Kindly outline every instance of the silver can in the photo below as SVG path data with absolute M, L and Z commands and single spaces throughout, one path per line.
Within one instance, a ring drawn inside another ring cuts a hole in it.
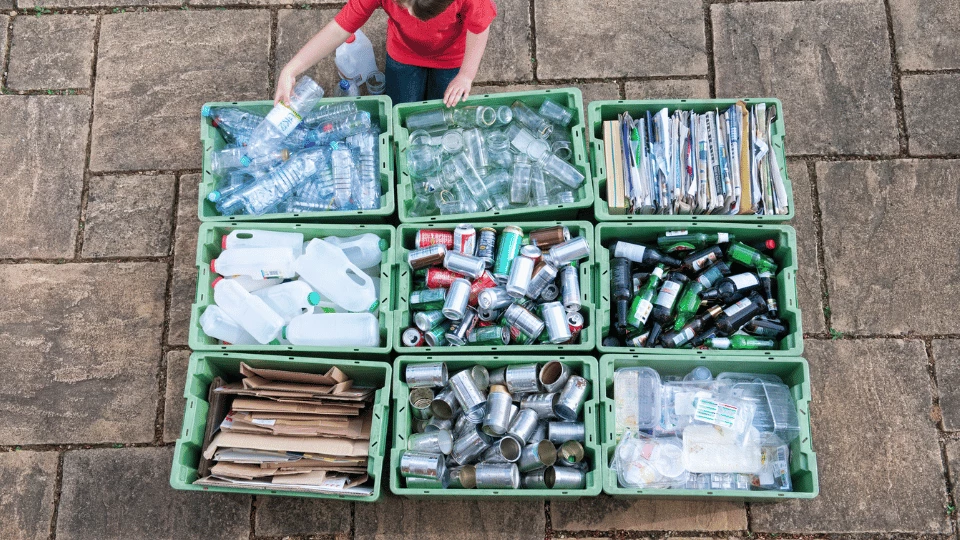
M 522 448 L 520 444 L 515 439 L 508 437 L 504 437 L 494 442 L 491 447 L 484 452 L 482 461 L 492 463 L 512 463 L 519 460 Z
M 464 465 L 457 467 L 452 467 L 447 469 L 447 476 L 449 480 L 448 487 L 456 489 L 472 489 L 476 487 L 476 474 L 474 465 Z
M 412 389 L 409 396 L 409 401 L 412 417 L 420 419 L 429 419 L 431 416 L 430 406 L 435 394 L 431 388 L 421 387 Z
M 500 310 L 512 304 L 514 299 L 507 291 L 504 287 L 499 286 L 486 289 L 479 292 L 477 299 L 479 308 L 487 310 Z
M 524 334 L 530 336 L 534 339 L 539 336 L 543 331 L 545 324 L 541 319 L 525 308 L 517 304 L 511 304 L 506 310 L 504 314 L 504 318 L 510 325 L 514 326 Z
M 563 267 L 560 273 L 560 279 L 562 294 L 562 302 L 566 311 L 571 312 L 575 312 L 581 310 L 581 293 L 578 270 L 574 265 L 568 265 Z
M 467 337 L 473 330 L 478 320 L 477 312 L 474 308 L 467 306 L 461 319 L 453 322 L 445 336 L 446 340 L 453 346 L 461 346 L 466 345 Z
M 477 243 L 476 256 L 484 260 L 487 269 L 492 269 L 496 253 L 496 230 L 488 227 L 480 229 Z
M 499 319 L 503 313 L 503 310 L 490 310 L 478 307 L 477 311 L 479 320 L 489 322 L 495 321 Z
M 501 436 L 506 432 L 509 426 L 510 416 L 510 408 L 512 404 L 512 396 L 507 392 L 505 387 L 499 386 L 493 386 L 491 389 L 486 402 L 485 412 L 482 429 L 484 433 L 493 436 Z
M 448 474 L 444 474 L 443 478 L 440 480 L 430 478 L 410 477 L 404 479 L 405 487 L 413 489 L 445 489 L 449 487 Z
M 515 463 L 481 463 L 476 466 L 476 480 L 478 489 L 495 489 L 502 488 L 517 489 L 520 485 L 520 477 L 518 469 Z
M 450 385 L 465 414 L 475 423 L 479 423 L 482 419 L 484 411 L 484 407 L 487 397 L 477 386 L 471 375 L 470 370 L 465 370 L 456 374 L 450 378 Z
M 569 366 L 558 361 L 550 361 L 543 366 L 539 373 L 539 381 L 541 385 L 547 392 L 552 393 L 559 392 L 563 387 L 571 375 L 572 371 Z
M 407 442 L 407 451 L 431 454 L 439 454 L 448 455 L 452 451 L 453 441 L 451 433 L 447 429 L 433 432 L 408 435 Z
M 430 406 L 433 417 L 440 419 L 451 419 L 456 416 L 460 409 L 460 405 L 452 389 L 448 387 L 436 395 Z
M 532 278 L 532 273 L 536 263 L 536 258 L 540 257 L 540 250 L 534 246 L 524 246 L 521 250 L 520 254 L 514 261 L 506 287 L 506 289 L 510 296 L 514 298 L 520 298 L 524 297 Z
M 443 264 L 446 269 L 466 276 L 471 279 L 475 279 L 481 275 L 485 269 L 484 260 L 474 256 L 447 250 Z
M 518 467 L 520 471 L 525 473 L 551 466 L 556 462 L 557 456 L 557 451 L 555 446 L 547 440 L 542 440 L 536 443 L 529 444 L 522 449 L 520 457 L 518 461 Z
M 545 288 L 554 282 L 558 274 L 557 268 L 551 264 L 548 263 L 541 266 L 533 275 L 525 293 L 528 298 L 533 299 L 540 297 Z
M 551 489 L 553 482 L 553 467 L 548 467 L 545 469 L 540 469 L 524 474 L 522 478 L 522 487 L 526 489 Z M 548 478 L 550 481 L 548 484 Z
M 448 380 L 448 373 L 446 364 L 442 362 L 434 363 L 416 363 L 408 364 L 405 369 L 405 382 L 411 388 L 421 388 L 442 387 L 446 385 Z
M 414 315 L 414 324 L 421 332 L 426 332 L 439 325 L 446 320 L 441 310 L 431 310 L 433 311 L 416 312 Z
M 476 430 L 476 425 L 464 414 L 460 414 L 456 419 L 454 426 L 453 433 L 455 439 L 459 438 L 469 430 Z
M 526 445 L 528 438 L 531 437 L 538 427 L 539 421 L 538 415 L 535 411 L 528 409 L 522 409 L 517 414 L 512 421 L 506 433 L 506 437 L 516 439 L 520 446 Z
M 489 380 L 489 371 L 483 366 L 478 364 L 473 366 L 470 370 L 472 377 L 478 388 L 482 391 L 487 391 L 490 385 Z
M 554 408 L 556 413 L 559 418 L 572 422 L 578 419 L 580 411 L 586 398 L 589 387 L 589 381 L 577 375 L 572 375 L 568 380 L 560 394 Z
M 453 427 L 453 421 L 449 419 L 440 419 L 433 416 L 429 421 L 424 430 L 424 433 L 430 433 L 442 430 L 452 431 Z
M 422 433 L 426 432 L 426 428 L 429 424 L 429 419 L 424 419 L 414 418 L 412 424 L 412 431 L 415 433 Z
M 471 285 L 469 281 L 463 278 L 457 278 L 450 284 L 442 312 L 444 316 L 452 321 L 460 320 L 464 316 L 469 300 Z
M 505 373 L 506 367 L 500 367 L 492 370 L 488 370 L 489 375 L 488 378 L 490 385 L 505 385 Z
M 560 290 L 555 283 L 551 283 L 546 286 L 540 296 L 541 300 L 549 302 L 557 300 L 560 296 Z
M 415 477 L 441 480 L 445 472 L 445 462 L 443 456 L 444 455 L 406 451 L 401 455 L 400 468 L 401 474 L 405 477 Z
M 549 422 L 547 425 L 547 439 L 556 444 L 562 444 L 569 441 L 576 441 L 585 442 L 585 424 L 580 422 Z
M 553 473 L 552 489 L 583 489 L 586 481 L 585 471 L 576 468 L 562 467 L 555 467 Z
M 548 334 L 550 342 L 554 344 L 564 343 L 570 340 L 572 336 L 567 320 L 567 313 L 563 305 L 559 302 L 544 303 L 541 307 L 541 312 Z
M 585 450 L 582 444 L 578 441 L 571 440 L 559 445 L 558 452 L 557 464 L 565 466 L 574 466 L 584 460 Z
M 515 394 L 536 393 L 539 391 L 538 375 L 538 364 L 527 364 L 511 365 L 506 367 L 505 377 L 506 387 L 510 392 Z
M 547 439 L 547 423 L 543 421 L 540 421 L 536 430 L 528 439 L 527 444 L 535 444 Z
M 473 463 L 490 445 L 485 439 L 480 436 L 478 429 L 467 430 L 465 434 L 455 440 L 450 456 L 453 461 L 460 465 L 465 465 Z
M 568 263 L 588 257 L 590 253 L 590 247 L 585 237 L 576 237 L 552 247 L 544 257 L 545 260 L 552 263 L 558 267 Z

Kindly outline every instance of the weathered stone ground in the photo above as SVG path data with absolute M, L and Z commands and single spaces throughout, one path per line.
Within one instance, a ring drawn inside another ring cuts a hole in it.
M 375 505 L 276 498 L 183 493 L 168 488 L 169 464 L 182 413 L 181 391 L 188 354 L 186 328 L 195 280 L 196 188 L 199 177 L 198 109 L 207 100 L 268 98 L 277 70 L 312 33 L 333 16 L 342 3 L 289 4 L 268 0 L 0 0 L 0 369 L 0 539 L 337 537 L 342 538 L 615 538 L 718 537 L 945 538 L 957 535 L 954 489 L 960 473 L 960 333 L 955 310 L 960 301 L 957 224 L 960 202 L 960 7 L 956 0 L 839 0 L 793 1 L 667 0 L 652 1 L 502 0 L 476 92 L 577 85 L 591 99 L 777 95 L 784 103 L 801 261 L 800 294 L 814 393 L 811 418 L 823 485 L 817 500 L 773 505 L 709 502 L 591 500 L 547 503 L 410 502 L 390 496 Z M 386 19 L 379 13 L 365 27 L 382 49 Z M 315 72 L 327 89 L 336 82 L 331 59 Z

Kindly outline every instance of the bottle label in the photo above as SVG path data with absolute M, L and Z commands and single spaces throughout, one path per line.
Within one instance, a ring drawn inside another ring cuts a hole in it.
M 293 110 L 282 104 L 277 104 L 264 119 L 270 123 L 285 136 L 287 136 L 294 131 L 301 121 L 301 117 Z
M 623 242 L 617 242 L 615 250 L 615 256 L 629 259 L 634 262 L 642 262 L 645 251 L 645 246 L 636 245 Z
M 674 231 L 669 231 L 665 232 L 665 236 L 669 237 L 672 236 L 678 236 L 687 235 L 689 231 L 685 230 L 678 230 Z
M 694 332 L 692 328 L 686 328 L 676 335 L 672 340 L 674 346 L 679 346 L 685 343 L 694 337 Z
M 729 233 L 717 233 L 718 239 L 718 243 L 728 243 L 729 241 Z
M 738 411 L 738 407 L 713 400 L 705 398 L 701 398 L 697 400 L 694 416 L 694 420 L 726 428 L 734 428 Z
M 713 263 L 717 261 L 717 256 L 715 252 L 711 251 L 703 257 L 694 261 L 691 265 L 691 268 L 695 271 L 699 271 L 703 269 L 708 265 Z
M 666 281 L 663 285 L 656 299 L 655 303 L 658 305 L 668 309 L 672 308 L 679 293 L 681 288 L 681 284 L 673 281 Z
M 723 312 L 728 317 L 733 317 L 741 311 L 748 308 L 753 302 L 749 298 L 745 298 L 732 305 L 727 307 Z
M 639 305 L 636 316 L 639 321 L 641 326 L 645 325 L 652 311 L 653 305 L 652 303 L 645 299 L 640 299 Z
M 278 269 L 262 269 L 261 274 L 263 279 L 279 278 L 283 278 L 283 271 Z
M 748 272 L 736 275 L 729 278 L 737 287 L 738 291 L 759 285 L 759 281 L 756 275 Z

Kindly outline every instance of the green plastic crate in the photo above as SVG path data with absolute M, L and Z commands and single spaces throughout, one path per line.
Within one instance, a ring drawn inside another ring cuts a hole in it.
M 394 179 L 392 102 L 388 96 L 364 96 L 358 97 L 321 99 L 319 106 L 347 100 L 355 100 L 358 109 L 369 112 L 371 116 L 371 122 L 379 126 L 381 133 L 379 137 L 379 149 L 381 188 L 381 208 L 369 210 L 329 211 L 289 213 L 270 213 L 259 216 L 247 215 L 225 216 L 219 214 L 214 203 L 205 198 L 214 190 L 219 177 L 210 172 L 210 160 L 212 154 L 224 148 L 225 142 L 218 129 L 213 126 L 210 118 L 201 118 L 200 134 L 203 151 L 202 180 L 199 186 L 198 215 L 202 222 L 269 222 L 288 221 L 311 222 L 375 222 L 384 220 L 394 214 L 395 208 Z M 231 107 L 263 115 L 269 112 L 273 106 L 273 101 L 249 101 L 245 102 L 212 102 L 204 105 L 212 107 Z
M 407 364 L 431 362 L 445 362 L 451 375 L 463 369 L 479 364 L 490 370 L 509 365 L 547 362 L 546 358 L 538 356 L 491 356 L 487 358 L 437 355 L 424 357 L 398 356 L 394 363 L 394 407 L 393 411 L 394 443 L 391 449 L 390 470 L 390 489 L 395 494 L 417 499 L 436 498 L 515 499 L 544 498 L 556 499 L 595 496 L 601 492 L 601 468 L 597 460 L 602 460 L 601 447 L 601 436 L 598 430 L 598 413 L 600 406 L 600 374 L 596 358 L 588 356 L 560 356 L 549 358 L 571 366 L 576 373 L 590 381 L 589 395 L 583 409 L 586 437 L 584 446 L 586 458 L 590 464 L 590 470 L 586 476 L 586 487 L 582 489 L 475 489 L 409 488 L 401 486 L 402 478 L 399 471 L 400 459 L 407 445 L 406 439 L 411 434 L 412 417 L 408 409 L 409 391 L 404 378 Z
M 407 328 L 414 326 L 408 300 L 412 290 L 413 273 L 407 262 L 407 255 L 414 247 L 417 230 L 426 229 L 453 230 L 456 225 L 448 223 L 412 224 L 401 225 L 397 230 L 399 243 L 395 252 L 395 271 L 397 275 L 398 290 L 394 321 L 395 329 L 393 337 L 394 349 L 401 354 L 452 354 L 513 353 L 517 354 L 591 352 L 595 349 L 595 332 L 591 329 L 597 322 L 594 299 L 594 271 L 595 251 L 593 247 L 593 225 L 584 221 L 546 222 L 474 223 L 475 228 L 488 227 L 496 229 L 499 236 L 504 226 L 513 225 L 520 226 L 524 232 L 557 225 L 565 225 L 570 229 L 571 237 L 582 236 L 586 237 L 591 246 L 591 253 L 587 260 L 580 260 L 581 308 L 580 312 L 584 318 L 584 328 L 580 335 L 580 344 L 556 345 L 549 344 L 527 345 L 483 346 L 406 347 L 402 345 L 401 334 Z
M 602 428 L 603 472 L 603 491 L 615 497 L 696 498 L 717 498 L 772 502 L 788 499 L 811 499 L 819 494 L 818 465 L 811 438 L 809 404 L 811 397 L 809 368 L 806 359 L 795 357 L 718 357 L 711 355 L 695 358 L 660 357 L 645 355 L 613 355 L 602 355 L 599 360 L 603 390 L 600 419 Z M 701 364 L 709 368 L 714 376 L 722 372 L 737 372 L 775 374 L 789 387 L 797 405 L 800 421 L 800 437 L 790 443 L 790 468 L 794 492 L 719 490 L 667 489 L 644 489 L 624 488 L 619 486 L 616 471 L 611 470 L 609 465 L 616 449 L 615 432 L 615 406 L 613 390 L 613 377 L 616 369 L 627 367 L 651 367 L 663 375 L 683 376 Z
M 176 443 L 170 478 L 171 487 L 179 490 L 220 492 L 352 500 L 366 502 L 376 501 L 381 497 L 383 463 L 386 450 L 391 376 L 391 366 L 384 362 L 226 353 L 205 352 L 191 354 L 184 392 L 186 402 L 181 434 Z M 192 484 L 198 479 L 198 469 L 209 408 L 207 398 L 210 384 L 217 375 L 231 381 L 240 380 L 240 362 L 253 367 L 319 373 L 325 372 L 332 366 L 336 366 L 361 385 L 382 387 L 375 392 L 367 473 L 374 482 L 374 492 L 367 497 L 321 493 L 307 493 L 285 490 L 281 487 L 269 490 L 197 485 Z
M 454 222 L 468 222 L 517 219 L 555 219 L 576 217 L 581 210 L 588 210 L 594 202 L 584 134 L 582 94 L 576 87 L 546 90 L 476 95 L 470 97 L 463 105 L 508 106 L 519 99 L 536 110 L 545 101 L 549 99 L 576 111 L 572 125 L 568 129 L 572 129 L 573 153 L 573 166 L 585 176 L 585 181 L 577 191 L 577 201 L 573 203 L 531 208 L 523 208 L 448 215 L 414 217 L 408 213 L 414 196 L 412 181 L 407 171 L 406 150 L 408 146 L 409 132 L 405 126 L 406 118 L 412 114 L 445 106 L 441 100 L 425 101 L 394 106 L 394 125 L 398 178 L 398 210 L 400 222 L 407 223 Z
M 633 222 L 620 224 L 602 223 L 596 227 L 596 258 L 598 266 L 596 273 L 597 308 L 596 341 L 600 353 L 632 353 L 671 356 L 768 356 L 800 356 L 803 350 L 801 311 L 798 304 L 796 279 L 798 270 L 796 233 L 792 227 L 786 225 L 766 224 L 727 224 L 716 222 L 679 223 L 675 222 Z M 665 232 L 684 228 L 692 233 L 729 232 L 739 241 L 751 242 L 774 238 L 778 245 L 773 255 L 779 267 L 776 277 L 777 299 L 780 317 L 792 331 L 780 342 L 780 349 L 767 351 L 678 349 L 630 347 L 610 347 L 602 345 L 602 338 L 608 335 L 611 324 L 612 296 L 610 289 L 610 252 L 608 248 L 614 240 L 620 240 L 656 247 L 656 238 Z
M 783 108 L 780 100 L 773 98 L 746 98 L 742 99 L 723 99 L 633 100 L 597 101 L 589 103 L 588 120 L 592 163 L 595 216 L 598 222 L 651 221 L 692 221 L 755 222 L 783 222 L 791 220 L 795 213 L 792 185 L 788 177 L 785 157 Z M 788 200 L 788 213 L 783 215 L 624 215 L 616 215 L 609 212 L 606 191 L 607 172 L 605 167 L 602 121 L 617 120 L 620 113 L 629 112 L 634 119 L 641 117 L 648 110 L 652 114 L 664 108 L 671 110 L 692 110 L 699 113 L 727 108 L 741 100 L 748 105 L 762 103 L 776 106 L 778 114 L 770 135 L 772 144 L 784 182 Z
M 223 223 L 202 223 L 199 231 L 196 263 L 198 268 L 197 291 L 191 314 L 189 338 L 189 346 L 196 351 L 265 352 L 284 354 L 292 353 L 329 354 L 354 357 L 371 356 L 386 356 L 392 349 L 393 304 L 396 298 L 396 283 L 393 268 L 396 232 L 393 226 L 368 224 L 342 225 L 325 225 L 274 223 L 246 223 L 233 224 Z M 199 319 L 205 309 L 214 302 L 213 298 L 212 283 L 219 276 L 210 270 L 210 262 L 222 252 L 221 238 L 236 229 L 248 229 L 303 233 L 305 241 L 320 237 L 333 236 L 346 237 L 367 233 L 372 233 L 388 241 L 389 247 L 383 254 L 380 272 L 380 295 L 379 315 L 381 342 L 380 347 L 329 347 L 282 345 L 221 345 L 219 341 L 206 335 L 201 328 Z

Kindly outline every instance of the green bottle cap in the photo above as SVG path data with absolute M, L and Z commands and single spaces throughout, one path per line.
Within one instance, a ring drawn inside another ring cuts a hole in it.
M 378 307 L 380 303 L 379 300 L 377 300 L 367 309 L 369 310 L 366 311 L 371 312 L 375 311 Z
M 311 306 L 315 306 L 319 304 L 321 299 L 320 294 L 316 292 L 310 292 L 307 298 L 308 302 Z
M 275 339 L 270 342 L 269 341 L 269 345 L 281 345 L 281 341 L 280 343 L 279 339 Z
M 281 330 L 281 338 L 283 339 L 287 339 L 287 328 L 285 325 Z
M 380 251 L 386 251 L 388 247 L 388 243 L 386 239 L 381 238 L 378 243 L 378 244 Z

